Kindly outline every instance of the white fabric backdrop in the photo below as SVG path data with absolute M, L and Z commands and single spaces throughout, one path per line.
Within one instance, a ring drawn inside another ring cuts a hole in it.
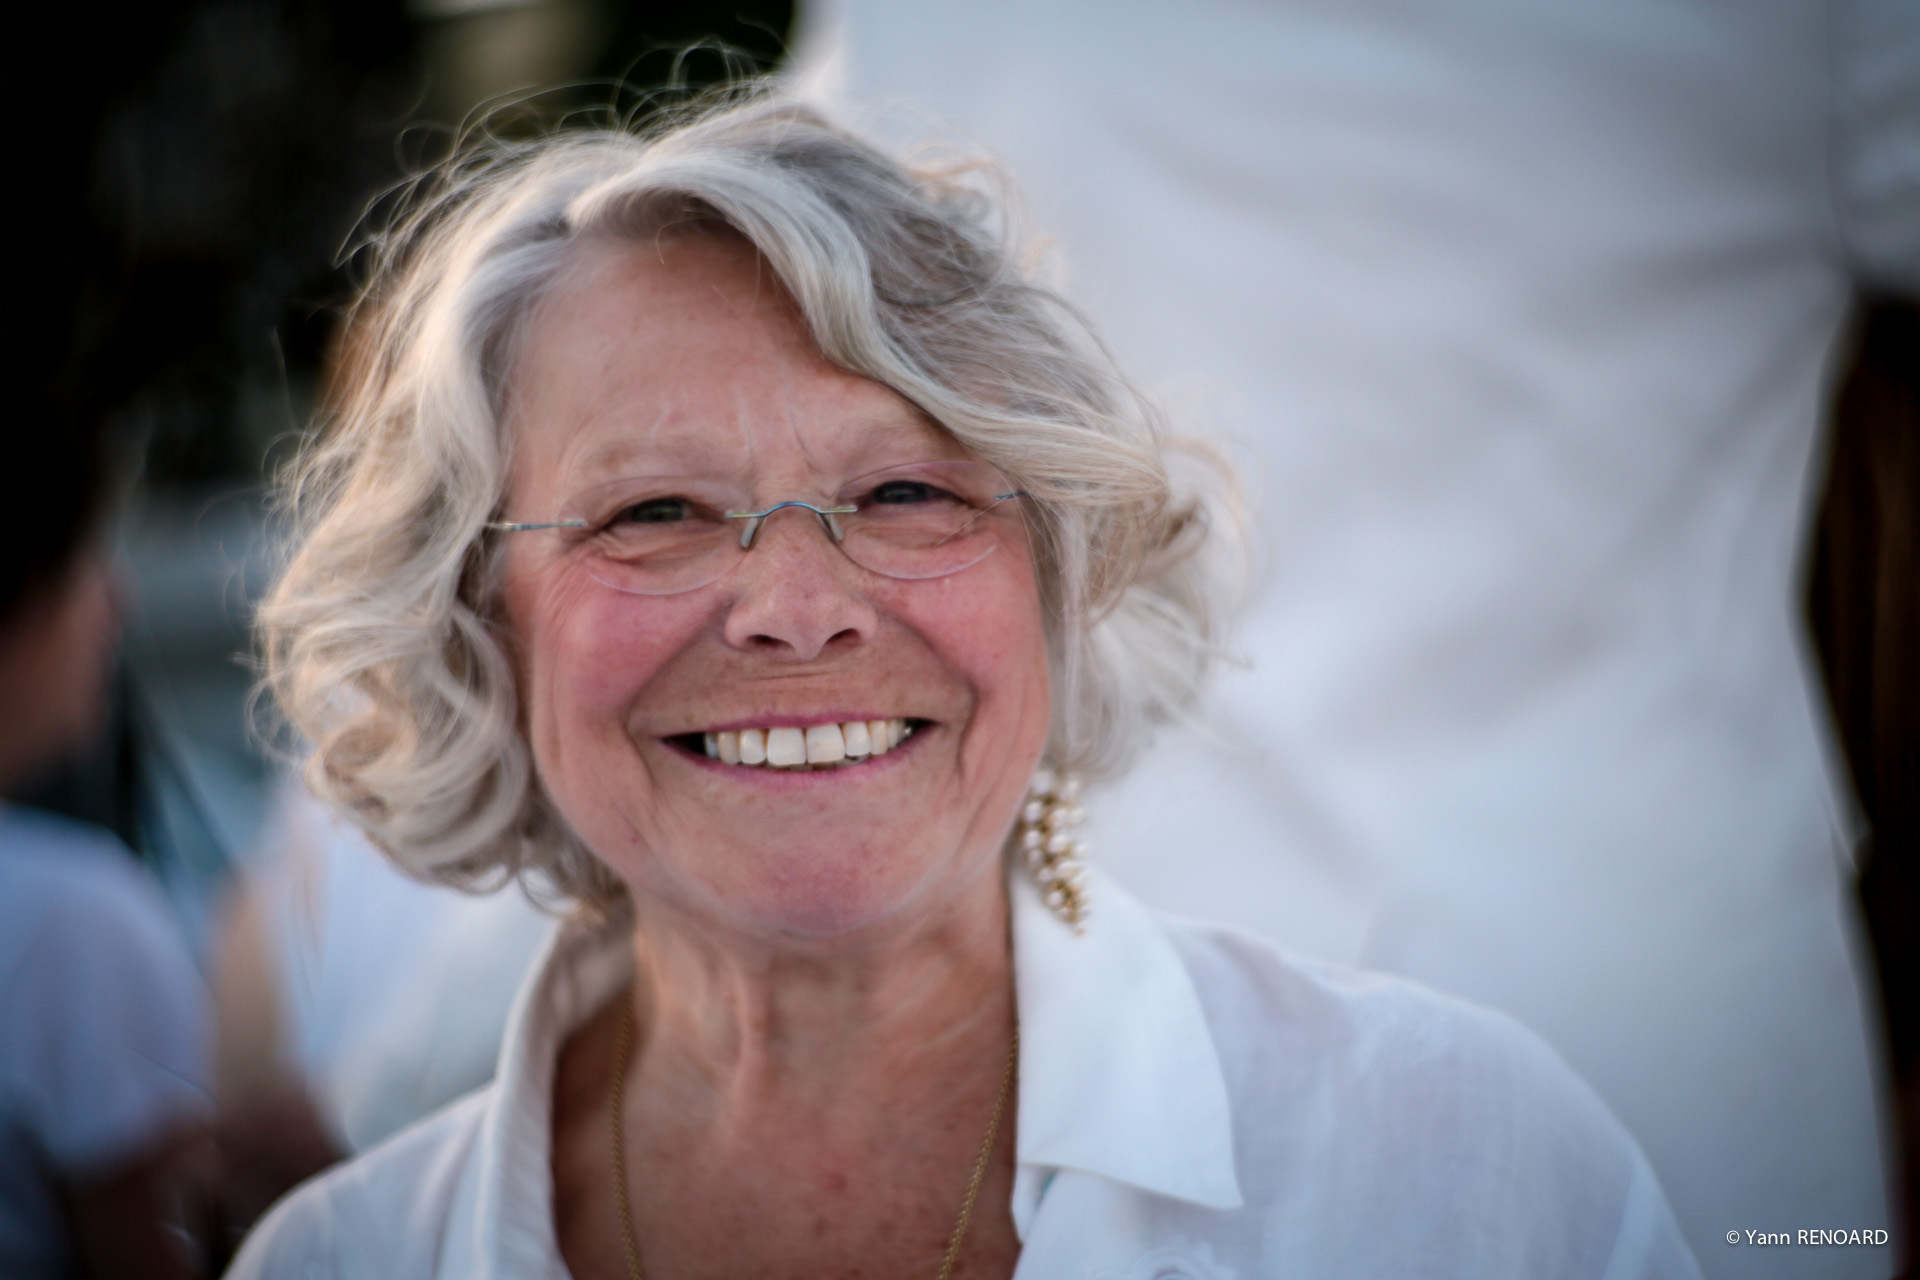
M 1498 0 L 973 0 L 846 0 L 809 9 L 797 75 L 856 123 L 902 141 L 949 122 L 1003 157 L 1056 241 L 1073 289 L 1148 383 L 1244 442 L 1259 471 L 1267 569 L 1239 643 L 1252 665 L 1224 680 L 1203 732 L 1169 734 L 1122 792 L 1091 801 L 1100 859 L 1155 905 L 1242 923 L 1296 948 L 1407 974 L 1520 1015 L 1596 1085 L 1646 1148 L 1709 1275 L 1886 1275 L 1887 1251 L 1728 1247 L 1727 1231 L 1889 1223 L 1870 1007 L 1849 900 L 1845 824 L 1798 615 L 1796 581 L 1826 369 L 1854 282 L 1920 288 L 1920 6 L 1912 0 L 1622 0 L 1593 6 Z

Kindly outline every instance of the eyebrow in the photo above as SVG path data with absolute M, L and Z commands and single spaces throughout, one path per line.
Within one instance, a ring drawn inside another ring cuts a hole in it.
M 573 491 L 625 476 L 666 475 L 736 478 L 754 465 L 753 434 L 743 431 L 738 439 L 747 447 L 739 449 L 731 439 L 724 445 L 691 425 L 672 431 L 673 443 L 661 448 L 657 431 L 621 436 L 597 444 L 567 470 L 568 486 Z M 851 447 L 836 453 L 844 461 L 839 467 L 816 467 L 824 477 L 830 471 L 845 472 L 841 479 L 893 465 L 888 456 L 898 451 L 887 447 L 911 439 L 935 443 L 955 443 L 950 434 L 917 408 L 910 408 L 910 416 L 898 416 L 889 409 L 849 416 L 835 435 L 835 441 L 851 441 Z

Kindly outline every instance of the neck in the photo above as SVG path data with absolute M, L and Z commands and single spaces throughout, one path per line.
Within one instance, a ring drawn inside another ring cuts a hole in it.
M 1008 907 L 997 865 L 975 890 L 928 914 L 849 938 L 744 937 L 690 924 L 668 912 L 640 910 L 635 927 L 637 1013 L 642 1031 L 635 1067 L 685 1117 L 705 1112 L 712 1121 L 751 1128 L 763 1112 L 788 1124 L 805 1115 L 840 1126 L 849 1112 L 885 1124 L 890 1098 L 905 1106 L 1003 1058 L 1014 1021 Z
M 620 1006 L 611 1005 L 574 1036 L 556 1079 L 555 1227 L 577 1275 L 619 1275 L 624 1264 L 610 1251 L 622 1236 L 606 1181 L 609 1160 L 627 1160 L 636 1233 L 650 1273 L 666 1274 L 690 1259 L 733 1275 L 784 1271 L 840 1275 L 851 1258 L 883 1262 L 890 1273 L 929 1267 L 947 1243 L 1006 1074 L 1015 1025 L 1008 905 L 996 864 L 977 893 L 948 898 L 944 908 L 909 924 L 834 939 L 742 937 L 638 906 L 631 1058 L 615 1084 Z M 1006 1209 L 1013 1179 L 1015 1117 L 1010 1107 L 979 1192 L 982 1208 L 966 1247 L 1009 1272 L 1018 1248 Z M 605 1139 L 609 1097 L 615 1087 L 623 1101 L 618 1154 Z

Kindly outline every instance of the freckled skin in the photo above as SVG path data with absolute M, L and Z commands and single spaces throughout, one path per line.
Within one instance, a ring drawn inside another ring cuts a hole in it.
M 1050 705 L 1040 607 L 1030 554 L 1019 533 L 981 562 L 947 578 L 904 582 L 861 570 L 835 549 L 809 514 L 788 510 L 770 519 L 738 568 L 714 584 L 674 596 L 627 595 L 593 579 L 565 536 L 516 535 L 503 568 L 502 613 L 520 673 L 524 722 L 541 780 L 575 831 L 634 891 L 640 1034 L 626 1084 L 626 1151 L 637 1230 L 650 1277 L 934 1275 L 996 1095 L 1014 1018 L 1000 849 L 1044 743 Z M 761 502 L 826 499 L 845 479 L 897 463 L 966 456 L 959 446 L 892 391 L 826 364 L 770 271 L 738 240 L 699 234 L 587 248 L 531 319 L 512 379 L 507 425 L 514 445 L 509 518 L 544 520 L 588 485 L 628 475 L 706 475 L 742 484 Z M 614 1154 L 604 1121 L 617 1011 L 608 1008 L 577 1033 L 563 1051 L 555 1091 L 555 1215 L 563 1253 L 575 1277 L 625 1275 L 606 1173 Z M 667 741 L 718 724 L 905 716 L 928 723 L 899 749 L 854 768 L 801 775 L 718 766 Z M 1008 1121 L 959 1274 L 1009 1276 L 1017 1251 L 1006 1209 L 1014 1146 Z

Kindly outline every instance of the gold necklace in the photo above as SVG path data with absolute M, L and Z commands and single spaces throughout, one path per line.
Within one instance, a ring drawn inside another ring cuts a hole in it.
M 608 1109 L 613 1151 L 613 1183 L 629 1280 L 644 1280 L 633 1224 L 624 1157 L 623 1123 L 623 1084 L 629 1066 L 634 1030 L 633 999 L 631 989 L 623 998 L 621 1019 L 617 1035 L 614 1070 Z M 1016 1026 L 998 1095 L 937 1280 L 951 1280 L 996 1143 L 1017 1070 L 1019 1038 Z

